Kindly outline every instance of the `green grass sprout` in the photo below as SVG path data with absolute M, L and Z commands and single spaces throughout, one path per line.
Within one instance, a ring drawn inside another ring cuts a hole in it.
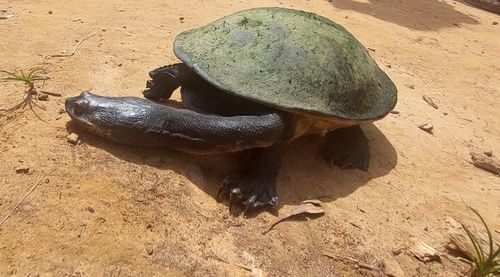
M 471 251 L 468 254 L 472 260 L 473 266 L 472 276 L 477 277 L 487 277 L 500 276 L 500 246 L 495 242 L 493 238 L 490 230 L 488 226 L 483 218 L 479 213 L 479 212 L 471 207 L 469 209 L 478 216 L 482 223 L 485 229 L 487 236 L 487 245 L 483 244 L 479 235 L 471 231 L 468 227 L 461 223 L 461 225 L 470 241 L 473 247 L 473 251 Z M 483 249 L 487 247 L 489 249 Z
M 10 108 L 6 109 L 0 109 L 0 111 L 5 111 L 10 112 L 19 109 L 24 109 L 27 105 L 39 119 L 41 119 L 35 111 L 33 107 L 34 106 L 44 109 L 45 108 L 37 104 L 35 100 L 37 100 L 36 96 L 40 93 L 49 94 L 48 92 L 38 91 L 36 87 L 36 83 L 40 81 L 45 81 L 51 78 L 47 77 L 40 74 L 46 73 L 44 69 L 40 67 L 30 69 L 26 74 L 22 69 L 19 73 L 4 70 L 0 70 L 0 74 L 7 75 L 4 77 L 0 78 L 0 82 L 22 82 L 28 86 L 28 88 L 25 92 L 25 95 L 21 101 Z

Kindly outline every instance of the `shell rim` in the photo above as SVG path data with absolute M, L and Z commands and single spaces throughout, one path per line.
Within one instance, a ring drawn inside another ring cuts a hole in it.
M 187 52 L 181 50 L 177 45 L 177 39 L 179 35 L 195 31 L 221 19 L 225 17 L 223 17 L 200 27 L 184 31 L 178 34 L 174 40 L 173 45 L 173 51 L 177 58 L 183 62 L 186 66 L 192 70 L 206 81 L 223 92 L 270 107 L 283 111 L 298 114 L 305 116 L 311 116 L 318 117 L 324 120 L 333 119 L 356 122 L 372 122 L 383 118 L 389 114 L 393 110 L 397 103 L 397 87 L 383 70 L 379 68 L 381 74 L 384 74 L 393 85 L 394 89 L 393 93 L 394 97 L 392 105 L 388 108 L 386 112 L 376 117 L 367 117 L 351 118 L 309 109 L 304 109 L 297 107 L 291 107 L 283 105 L 279 105 L 272 102 L 266 102 L 257 98 L 245 95 L 242 95 L 234 91 L 229 90 L 211 77 L 193 61 Z M 292 9 L 277 7 L 268 7 L 264 8 L 253 8 L 240 11 L 226 16 L 229 16 L 248 11 L 263 9 L 272 9 L 290 11 L 314 16 L 323 21 L 327 22 L 331 22 L 331 20 L 323 16 L 313 13 Z M 343 26 L 339 25 L 340 26 L 345 29 Z

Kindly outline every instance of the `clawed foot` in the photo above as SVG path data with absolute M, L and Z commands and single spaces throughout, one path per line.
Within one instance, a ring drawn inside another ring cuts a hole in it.
M 322 154 L 322 158 L 326 161 L 332 166 L 334 165 L 338 166 L 342 169 L 346 169 L 350 168 L 363 170 L 364 171 L 368 171 L 370 155 L 369 151 L 358 151 L 355 149 L 331 149 Z
M 179 80 L 179 69 L 181 65 L 175 64 L 158 68 L 148 73 L 151 79 L 146 82 L 146 88 L 143 92 L 144 97 L 148 99 L 155 100 L 162 100 L 169 99 L 174 90 L 178 88 L 181 84 Z
M 325 144 L 321 151 L 322 158 L 328 162 L 331 166 L 336 165 L 343 169 L 350 168 L 355 168 L 366 171 L 368 170 L 370 155 L 369 145 L 368 140 L 359 126 L 353 126 L 332 131 L 325 136 Z
M 267 179 L 259 176 L 234 174 L 227 177 L 222 181 L 222 185 L 218 192 L 217 197 L 218 201 L 222 194 L 230 199 L 229 208 L 230 212 L 232 212 L 232 208 L 235 203 L 241 203 L 244 208 L 244 216 L 248 215 L 249 211 L 253 210 L 260 207 L 269 206 L 275 209 L 278 205 L 278 198 L 275 186 L 274 180 L 268 180 Z

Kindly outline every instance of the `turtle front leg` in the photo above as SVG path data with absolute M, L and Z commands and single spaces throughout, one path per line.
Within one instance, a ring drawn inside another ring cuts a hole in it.
M 181 79 L 183 71 L 187 70 L 185 65 L 181 63 L 176 64 L 168 65 L 161 67 L 149 72 L 149 75 L 151 79 L 146 82 L 146 88 L 143 92 L 144 97 L 148 99 L 155 100 L 164 100 L 170 98 L 172 94 L 181 84 Z
M 221 194 L 229 198 L 230 202 L 229 205 L 230 213 L 235 203 L 241 203 L 244 207 L 244 215 L 247 215 L 249 211 L 259 207 L 268 206 L 275 208 L 278 206 L 278 198 L 276 188 L 276 178 L 280 169 L 281 161 L 279 146 L 275 145 L 268 148 L 259 148 L 250 150 L 248 162 L 243 169 L 239 172 L 228 176 L 222 181 L 222 185 L 217 195 L 218 200 Z
M 348 127 L 342 128 L 328 132 L 325 136 L 325 141 L 320 154 L 324 160 L 325 160 L 331 165 L 337 165 L 343 169 L 348 168 L 356 168 L 364 171 L 368 170 L 370 156 L 369 143 L 368 139 L 362 130 L 360 126 L 352 126 Z

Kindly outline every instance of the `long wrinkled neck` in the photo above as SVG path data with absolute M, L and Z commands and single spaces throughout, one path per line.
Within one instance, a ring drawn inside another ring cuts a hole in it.
M 148 100 L 134 97 L 103 97 L 87 93 L 77 97 L 66 99 L 66 109 L 75 123 L 93 133 L 119 143 L 139 146 L 162 147 L 197 154 L 206 154 L 241 151 L 247 149 L 268 147 L 282 140 L 286 123 L 286 118 L 276 113 L 260 115 L 236 116 L 229 116 L 207 115 L 188 110 L 174 108 L 158 104 Z M 87 104 L 83 107 L 78 107 L 78 103 L 83 101 Z

